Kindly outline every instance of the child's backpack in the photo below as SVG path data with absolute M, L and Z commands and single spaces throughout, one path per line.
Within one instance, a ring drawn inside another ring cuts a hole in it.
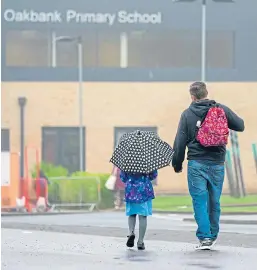
M 228 141 L 229 131 L 227 118 L 224 109 L 219 106 L 219 105 L 215 103 L 208 111 L 201 123 L 197 123 L 197 126 L 198 130 L 196 134 L 196 138 L 199 143 L 203 146 L 206 147 L 219 146 L 223 146 L 227 145 Z

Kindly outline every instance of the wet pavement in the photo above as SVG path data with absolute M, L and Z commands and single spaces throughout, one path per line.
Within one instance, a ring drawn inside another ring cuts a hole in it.
M 189 270 L 215 269 L 228 270 L 256 270 L 257 254 L 257 225 L 237 225 L 225 224 L 221 225 L 221 231 L 218 243 L 213 252 L 194 251 L 194 246 L 196 242 L 195 233 L 196 223 L 183 222 L 183 217 L 175 215 L 155 215 L 149 218 L 149 224 L 145 243 L 147 251 L 128 250 L 125 246 L 127 231 L 127 220 L 123 213 L 111 212 L 72 215 L 44 216 L 2 217 L 2 269 L 11 270 L 32 270 L 51 269 L 60 270 L 64 269 L 77 270 L 111 270 L 115 269 L 134 270 L 146 267 L 157 267 L 161 270 L 171 269 L 178 270 L 184 269 Z
M 11 270 L 20 270 L 18 269 L 35 270 L 51 269 L 60 270 L 111 270 L 116 269 L 133 270 L 158 267 L 161 270 L 168 270 L 172 269 L 179 270 L 196 270 L 209 269 L 232 270 L 241 270 L 243 269 L 252 270 L 256 269 L 256 263 L 257 249 L 222 246 L 217 245 L 215 250 L 211 251 L 194 251 L 192 244 L 185 243 L 156 241 L 146 240 L 147 251 L 138 251 L 135 249 L 128 250 L 124 245 L 124 239 L 121 238 L 71 234 L 35 231 L 27 231 L 8 229 L 2 229 L 2 269 Z
M 2 223 L 22 223 L 51 225 L 84 226 L 112 227 L 123 228 L 127 228 L 127 220 L 123 212 L 95 212 L 91 213 L 78 214 L 66 215 L 56 215 L 28 216 L 6 216 L 2 217 Z M 186 214 L 185 215 L 167 214 L 155 214 L 148 219 L 148 226 L 150 229 L 181 230 L 186 231 L 190 230 L 190 231 L 194 232 L 196 227 L 195 222 L 183 222 L 184 219 L 188 219 L 194 216 Z M 235 232 L 244 233 L 257 234 L 257 227 L 255 224 L 247 226 L 238 226 L 238 224 L 221 224 L 221 228 L 223 232 Z M 248 216 L 222 216 L 221 220 L 222 219 L 227 219 L 231 221 L 236 220 L 252 220 L 257 221 L 257 215 L 250 215 Z
M 123 213 L 117 212 L 102 212 L 98 213 L 94 213 L 70 215 L 44 216 L 2 217 L 2 228 L 7 228 L 50 231 L 56 232 L 75 233 L 91 235 L 111 236 L 118 237 L 123 237 L 127 235 L 127 219 Z M 196 240 L 195 235 L 196 226 L 195 222 L 183 222 L 184 216 L 176 215 L 158 215 L 156 214 L 148 219 L 148 229 L 147 236 L 149 240 L 173 241 L 182 242 L 195 243 Z M 257 248 L 257 225 L 243 225 L 221 224 L 221 232 L 219 242 L 220 245 L 240 246 Z

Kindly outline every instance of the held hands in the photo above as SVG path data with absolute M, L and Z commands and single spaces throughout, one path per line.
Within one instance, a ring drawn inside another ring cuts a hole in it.
M 181 167 L 183 166 L 175 166 L 174 168 L 173 166 L 175 173 L 182 173 L 183 168 Z
M 182 164 L 178 166 L 177 165 L 173 165 L 171 162 L 170 166 L 172 166 L 176 174 L 177 173 L 182 173 L 183 168 L 182 165 Z

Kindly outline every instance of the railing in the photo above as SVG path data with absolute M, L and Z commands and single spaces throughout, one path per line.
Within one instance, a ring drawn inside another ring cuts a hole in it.
M 50 184 L 48 190 L 49 191 L 48 195 L 49 203 L 53 205 L 52 209 L 59 208 L 70 210 L 71 209 L 80 209 L 89 208 L 89 211 L 93 211 L 101 203 L 101 199 L 100 178 L 96 176 L 71 177 L 64 177 L 59 177 L 49 178 Z

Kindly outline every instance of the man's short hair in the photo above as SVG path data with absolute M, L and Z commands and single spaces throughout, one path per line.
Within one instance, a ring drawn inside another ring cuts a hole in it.
M 194 82 L 194 83 L 190 85 L 190 90 L 189 90 L 191 95 L 193 96 L 198 100 L 200 100 L 206 98 L 208 94 L 207 88 L 205 83 L 203 82 Z

